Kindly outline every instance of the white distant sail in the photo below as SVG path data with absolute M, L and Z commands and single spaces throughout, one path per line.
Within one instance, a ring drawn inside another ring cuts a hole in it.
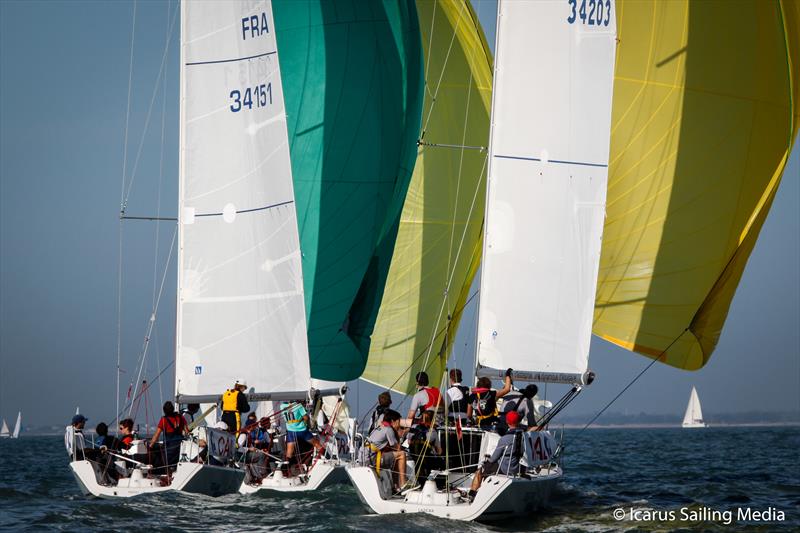
M 535 2 L 501 2 L 499 10 L 489 158 L 489 172 L 478 331 L 478 374 L 499 378 L 508 366 L 515 370 L 515 379 L 572 383 L 583 382 L 587 367 L 604 217 L 608 171 L 612 93 L 616 42 L 616 24 L 614 15 L 599 25 L 572 24 L 565 20 L 564 1 Z
M 176 396 L 185 401 L 212 401 L 242 377 L 256 393 L 306 393 L 310 378 L 301 261 L 282 85 L 270 2 L 261 3 L 206 1 L 185 3 L 182 11 L 181 98 L 181 144 L 179 202 L 179 237 L 176 375 Z
M 75 414 L 77 415 L 80 414 L 80 409 L 78 405 L 76 408 Z
M 10 432 L 7 424 L 4 418 L 2 421 L 2 425 L 0 428 L 0 438 L 5 437 L 5 438 L 10 437 Z
M 682 427 L 687 428 L 703 428 L 707 426 L 704 422 L 699 399 L 696 389 L 693 386 L 683 421 Z
M 21 428 L 21 412 L 18 412 L 18 414 L 12 436 L 12 438 L 18 439 Z

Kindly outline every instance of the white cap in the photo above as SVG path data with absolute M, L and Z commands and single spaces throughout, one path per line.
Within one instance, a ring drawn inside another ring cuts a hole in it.
M 237 379 L 236 382 L 237 385 L 241 385 L 247 387 L 247 384 L 246 379 Z

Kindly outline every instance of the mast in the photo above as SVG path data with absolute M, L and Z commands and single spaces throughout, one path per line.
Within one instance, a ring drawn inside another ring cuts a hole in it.
M 588 356 L 607 187 L 616 26 L 613 1 L 605 11 L 588 17 L 572 16 L 567 2 L 501 2 L 498 6 L 498 16 L 482 264 L 476 352 L 477 376 L 502 377 L 508 367 L 514 368 L 514 380 L 582 384 L 589 383 Z

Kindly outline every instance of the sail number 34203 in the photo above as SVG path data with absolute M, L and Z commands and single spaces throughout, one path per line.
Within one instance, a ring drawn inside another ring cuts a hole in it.
M 230 108 L 231 112 L 238 112 L 245 108 L 250 109 L 267 106 L 272 104 L 272 92 L 271 83 L 267 83 L 242 90 L 232 90 L 229 95 L 231 100 Z
M 610 0 L 568 0 L 567 2 L 570 8 L 570 14 L 567 19 L 568 24 L 572 24 L 579 20 L 582 24 L 592 26 L 608 26 L 610 22 L 612 13 L 612 5 Z

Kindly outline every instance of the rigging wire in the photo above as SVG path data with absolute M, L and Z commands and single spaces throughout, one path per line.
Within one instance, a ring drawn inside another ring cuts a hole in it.
M 165 145 L 166 117 L 167 83 L 168 70 L 164 72 L 162 88 L 161 129 L 161 141 L 160 150 L 156 213 L 158 218 L 160 218 L 164 163 Z M 153 281 L 151 307 L 155 307 L 160 233 L 160 223 L 156 220 L 155 229 L 154 257 L 153 266 Z M 156 339 L 155 345 L 156 355 L 156 368 L 161 368 L 159 343 Z M 159 380 L 158 385 L 160 403 L 163 404 L 163 390 L 161 382 Z M 171 2 L 166 2 L 166 20 L 170 20 Z M 165 40 L 166 46 L 169 46 L 169 27 L 165 25 Z M 154 337 L 157 337 L 157 329 L 154 327 Z
M 176 10 L 172 17 L 169 27 L 167 39 L 162 56 L 161 64 L 157 75 L 143 129 L 136 156 L 128 185 L 121 208 L 121 214 L 125 214 L 130 195 L 136 176 L 137 171 L 150 121 L 158 89 L 166 69 L 166 64 L 171 41 L 174 34 L 175 23 L 177 19 L 177 14 L 179 10 Z
M 128 85 L 123 147 L 123 163 L 120 194 L 120 212 L 123 210 L 127 165 L 128 140 L 132 83 L 136 14 L 137 2 L 134 0 L 133 6 Z M 123 235 L 122 218 L 118 222 L 118 276 L 117 299 L 117 352 L 116 375 L 116 390 L 115 399 L 117 412 L 119 412 L 120 375 L 121 363 L 121 333 L 122 311 L 122 288 L 123 266 L 122 258 L 123 242 Z M 115 433 L 119 434 L 118 428 Z
M 134 390 L 135 397 L 142 373 L 146 358 L 152 332 L 154 327 L 159 305 L 162 295 L 167 273 L 168 273 L 172 255 L 178 230 L 178 225 L 176 224 L 175 229 L 173 233 L 172 240 L 168 255 L 165 264 L 158 295 L 150 317 L 148 323 L 148 328 L 143 343 L 142 351 L 136 383 Z M 130 415 L 130 409 L 128 414 Z
M 625 392 L 645 373 L 658 361 L 667 353 L 667 351 L 690 329 L 687 327 L 656 357 L 641 371 L 610 401 L 576 434 L 579 435 L 593 423 Z

